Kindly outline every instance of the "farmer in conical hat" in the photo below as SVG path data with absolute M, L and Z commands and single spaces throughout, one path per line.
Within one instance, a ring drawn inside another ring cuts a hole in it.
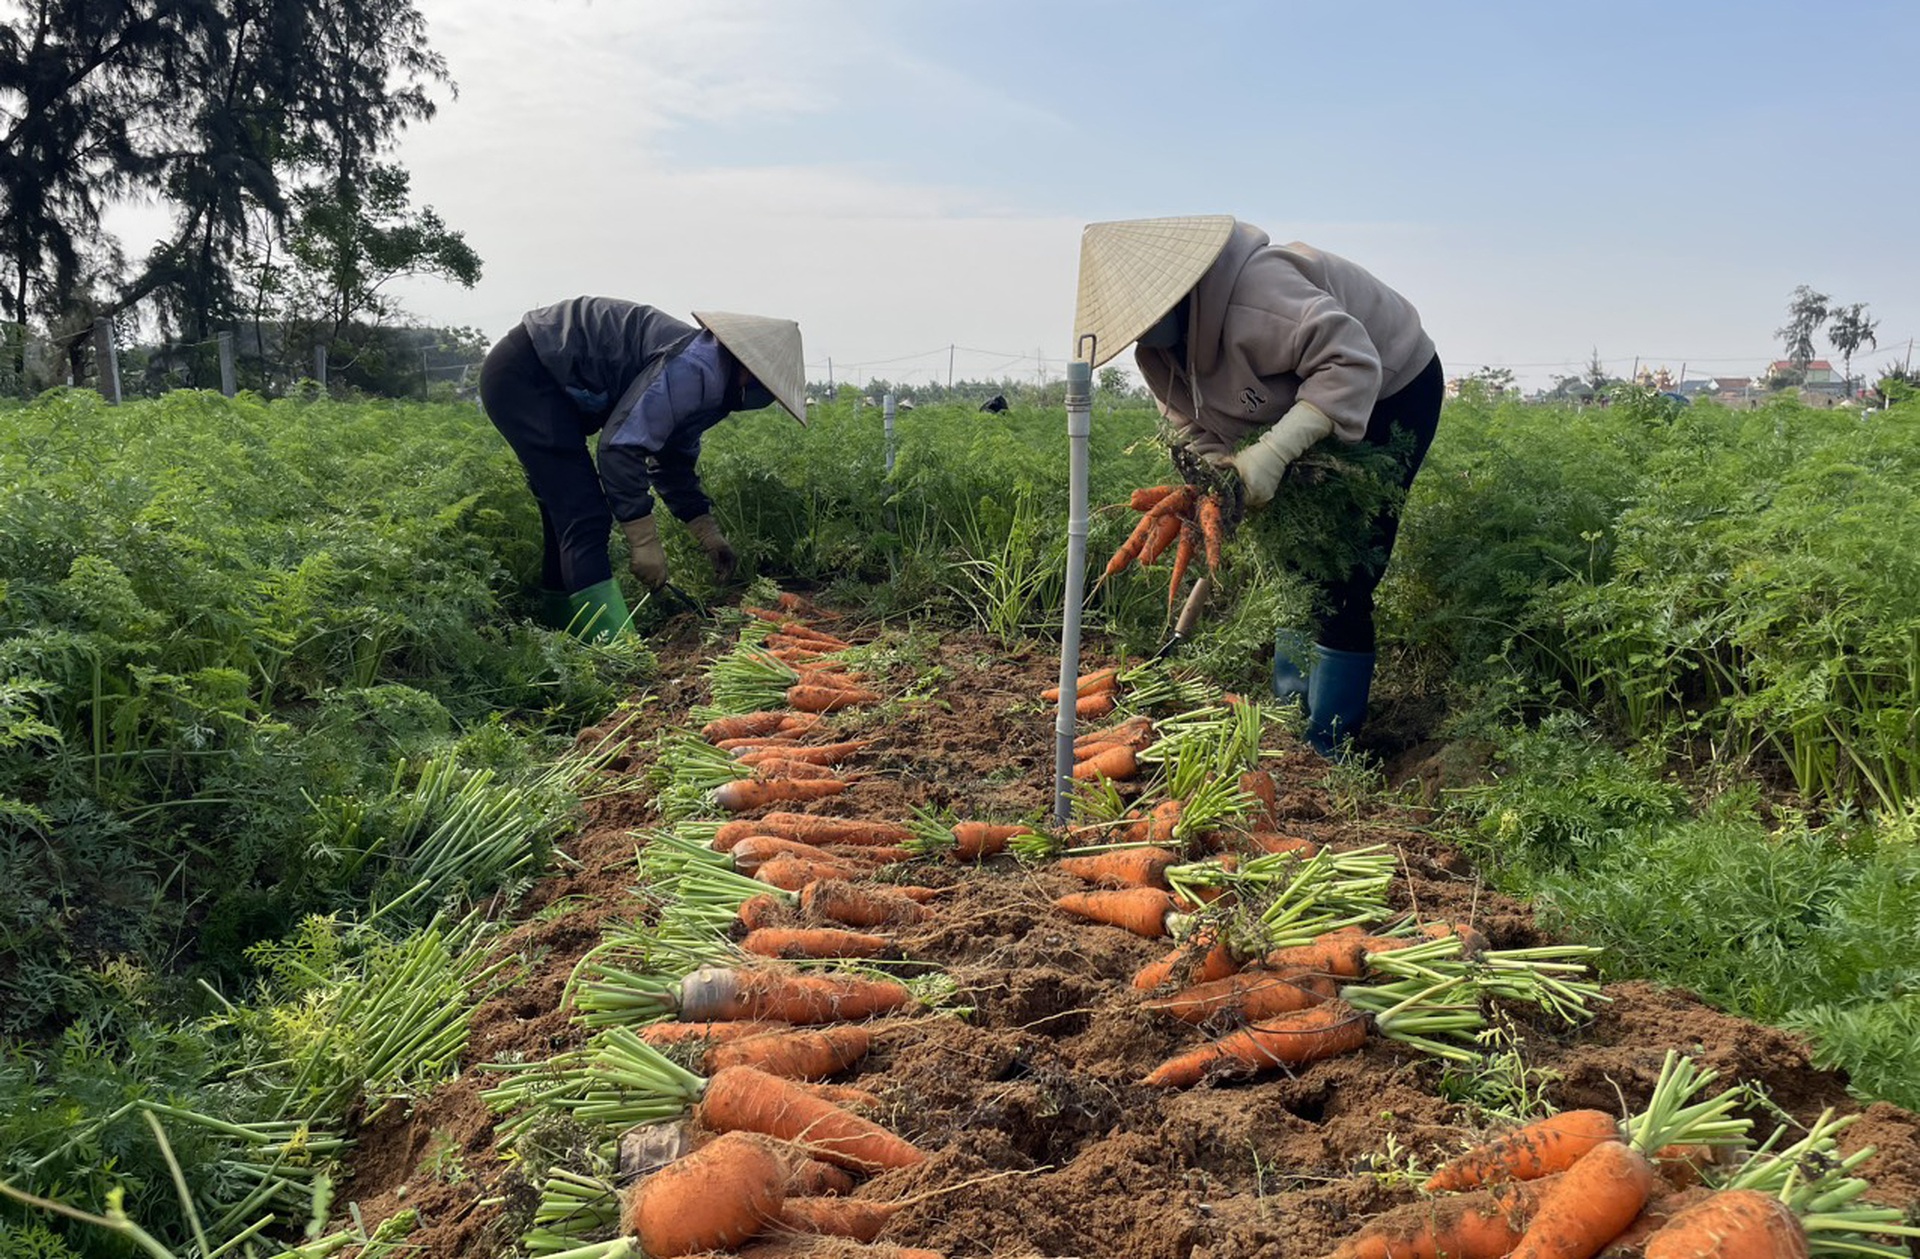
M 1323 438 L 1395 449 L 1401 488 L 1410 486 L 1437 429 L 1444 388 L 1441 363 L 1413 305 L 1360 266 L 1302 243 L 1274 244 L 1265 232 L 1225 215 L 1095 223 L 1084 229 L 1075 328 L 1077 353 L 1090 355 L 1095 367 L 1135 343 L 1137 365 L 1169 424 L 1207 461 L 1238 476 L 1248 508 L 1262 508 L 1280 491 L 1288 467 Z M 1325 611 L 1313 643 L 1283 628 L 1277 633 L 1272 685 L 1275 696 L 1306 703 L 1310 742 L 1327 756 L 1357 731 L 1365 715 L 1375 660 L 1374 594 L 1398 532 L 1397 507 L 1353 524 L 1367 559 L 1323 590 Z
M 713 517 L 696 469 L 703 433 L 727 415 L 778 403 L 805 425 L 805 381 L 800 332 L 793 321 L 714 311 L 694 311 L 695 327 L 652 307 L 618 299 L 581 297 L 528 312 L 490 352 L 481 370 L 480 393 L 485 409 L 521 462 L 540 508 L 544 535 L 543 614 L 549 624 L 601 639 L 627 626 L 629 613 L 611 569 L 607 535 L 616 521 L 629 539 L 631 571 L 651 590 L 665 585 L 669 570 L 653 513 L 655 491 L 698 541 L 722 582 L 730 577 L 737 557 Z M 588 436 L 598 432 L 598 467 L 588 449 Z

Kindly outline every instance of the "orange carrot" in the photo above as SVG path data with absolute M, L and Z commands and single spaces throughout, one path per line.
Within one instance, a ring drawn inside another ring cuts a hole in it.
M 795 742 L 772 748 L 749 750 L 736 757 L 744 764 L 755 764 L 758 760 L 778 758 L 808 762 L 818 765 L 831 765 L 850 758 L 870 744 L 871 740 L 848 740 L 833 743 L 808 745 Z M 764 757 L 760 755 L 761 750 L 771 754 Z
M 1138 512 L 1146 512 L 1183 487 L 1179 483 L 1159 486 L 1137 488 L 1130 492 L 1129 507 Z
M 853 644 L 845 640 L 812 628 L 799 621 L 789 619 L 776 624 L 775 633 L 783 637 L 791 638 L 814 642 L 820 644 L 820 649 L 837 651 L 851 648 Z
M 712 798 L 717 806 L 732 812 L 743 812 L 761 808 L 774 803 L 802 802 L 827 798 L 845 790 L 852 784 L 838 779 L 798 779 L 764 780 L 742 779 L 723 784 L 712 792 Z
M 1109 778 L 1126 781 L 1138 775 L 1138 763 L 1133 749 L 1122 746 L 1076 763 L 1071 776 L 1077 780 L 1090 780 L 1098 778 Z
M 1079 677 L 1076 684 L 1076 695 L 1078 696 L 1115 690 L 1118 684 L 1118 667 L 1107 667 Z M 1042 699 L 1049 702 L 1058 700 L 1060 696 L 1060 687 L 1054 686 L 1042 691 Z
M 795 1158 L 787 1187 L 788 1196 L 805 1196 L 842 1195 L 852 1193 L 856 1183 L 848 1172 L 822 1160 L 810 1158 Z
M 1564 1171 L 1599 1144 L 1621 1140 L 1617 1120 L 1602 1110 L 1586 1109 L 1558 1113 L 1517 1128 L 1444 1164 L 1423 1185 L 1427 1192 L 1458 1191 L 1511 1180 L 1528 1180 Z
M 1225 940 L 1216 940 L 1211 932 L 1198 932 L 1166 956 L 1140 969 L 1132 979 L 1132 986 L 1139 991 L 1151 991 L 1177 978 L 1186 984 L 1199 984 L 1224 979 L 1240 970 L 1241 963 Z
M 1177 511 L 1170 511 L 1160 517 L 1153 532 L 1140 551 L 1139 561 L 1143 567 L 1152 565 L 1184 532 L 1184 523 Z
M 1650 1200 L 1639 1216 L 1601 1252 L 1602 1259 L 1643 1259 L 1647 1244 L 1652 1237 L 1682 1211 L 1713 1196 L 1714 1190 L 1700 1185 L 1661 1194 Z M 1770 1248 L 1759 1253 L 1756 1259 L 1773 1259 L 1777 1252 Z M 1541 1184 L 1537 1181 L 1521 1183 Z M 1806 1259 L 1803 1251 L 1799 1259 Z
M 1524 1235 L 1511 1253 L 1512 1259 L 1591 1259 L 1632 1223 L 1650 1199 L 1658 1181 L 1651 1164 L 1639 1152 L 1616 1140 L 1597 1145 L 1572 1165 L 1543 1198 Z
M 1143 516 L 1107 563 L 1103 572 L 1103 578 L 1111 578 L 1120 573 L 1141 551 L 1150 535 L 1156 531 L 1156 517 L 1150 513 Z
M 1201 1048 L 1171 1058 L 1143 1079 L 1144 1084 L 1162 1087 L 1184 1087 L 1198 1082 L 1210 1072 L 1222 1068 L 1256 1071 L 1277 1066 L 1300 1066 L 1357 1049 L 1366 1042 L 1369 1025 L 1367 1015 L 1337 998 L 1283 1018 L 1247 1027 Z
M 730 1020 L 781 1021 L 791 1024 L 808 1025 L 855 1021 L 911 1006 L 914 998 L 904 986 L 890 981 L 826 974 L 802 974 L 768 967 L 707 967 L 694 971 L 680 981 L 679 1018 L 689 1022 Z
M 1115 692 L 1106 691 L 1078 697 L 1075 704 L 1076 717 L 1091 719 L 1103 717 L 1112 712 L 1116 705 Z
M 1257 769 L 1244 772 L 1238 780 L 1239 789 L 1255 799 L 1257 807 L 1253 819 L 1256 826 L 1272 825 L 1276 821 L 1277 789 L 1271 774 Z
M 1514 1185 L 1432 1201 L 1408 1203 L 1372 1219 L 1359 1232 L 1336 1248 L 1327 1259 L 1501 1259 L 1517 1244 L 1551 1181 Z
M 715 746 L 724 751 L 734 752 L 737 759 L 744 759 L 742 754 L 760 751 L 772 751 L 803 746 L 800 735 L 781 735 L 720 740 Z
M 1647 1259 L 1806 1259 L 1808 1248 L 1807 1236 L 1795 1214 L 1782 1202 L 1760 1191 L 1740 1189 L 1719 1191 L 1675 1213 L 1670 1221 L 1647 1239 L 1644 1253 Z
M 795 686 L 816 687 L 825 690 L 834 689 L 865 693 L 864 677 L 839 668 L 804 667 L 796 670 Z
M 1266 853 L 1295 853 L 1303 859 L 1310 859 L 1320 851 L 1320 846 L 1306 839 L 1269 831 L 1255 831 L 1247 836 L 1247 843 L 1258 851 Z
M 1151 742 L 1152 720 L 1145 716 L 1136 716 L 1111 727 L 1084 733 L 1076 737 L 1075 749 L 1094 744 L 1125 744 L 1141 750 Z
M 897 824 L 827 817 L 801 813 L 775 811 L 745 825 L 757 828 L 757 832 L 818 844 L 836 844 L 880 845 L 900 843 L 913 837 L 913 831 Z
M 866 1027 L 843 1025 L 820 1029 L 779 1032 L 733 1041 L 712 1048 L 705 1057 L 709 1073 L 733 1066 L 749 1066 L 765 1073 L 793 1080 L 817 1081 L 847 1070 L 867 1054 L 872 1039 Z
M 1115 849 L 1093 855 L 1064 858 L 1057 863 L 1061 872 L 1103 887 L 1125 888 L 1129 887 L 1166 888 L 1165 870 L 1180 860 L 1179 855 L 1165 848 L 1145 847 Z
M 823 848 L 802 841 L 785 839 L 776 836 L 755 834 L 747 836 L 733 845 L 729 853 L 735 871 L 751 876 L 761 866 L 780 856 L 790 856 L 812 861 L 833 862 L 837 860 L 836 855 Z
M 1030 833 L 1032 828 L 1022 825 L 1003 825 L 974 821 L 956 823 L 952 828 L 955 844 L 950 855 L 956 860 L 977 861 L 996 855 L 1005 850 L 1007 842 L 1016 836 Z
M 739 944 L 743 951 L 760 956 L 779 959 L 823 959 L 876 957 L 884 953 L 893 946 L 886 937 L 832 928 L 763 928 L 749 933 Z
M 824 848 L 831 858 L 844 862 L 850 862 L 873 868 L 912 860 L 917 854 L 907 848 L 896 846 L 852 844 L 830 844 Z
M 1224 1013 L 1254 1023 L 1301 1011 L 1335 996 L 1333 981 L 1304 972 L 1286 973 L 1263 970 L 1245 970 L 1219 980 L 1195 984 L 1173 995 L 1143 1003 L 1144 1009 L 1198 1025 Z
M 718 1044 L 764 1034 L 789 1030 L 790 1025 L 783 1022 L 762 1022 L 742 1020 L 713 1022 L 663 1022 L 651 1024 L 639 1029 L 638 1036 L 647 1044 L 659 1047 L 702 1041 Z
M 780 1220 L 782 1227 L 803 1234 L 845 1237 L 868 1243 L 878 1236 L 898 1207 L 894 1204 L 864 1199 L 837 1197 L 815 1197 L 811 1198 L 790 1198 L 783 1204 Z
M 769 648 L 775 650 L 795 650 L 828 654 L 852 645 L 842 643 L 838 646 L 832 646 L 815 638 L 790 635 L 776 631 L 767 635 L 763 642 Z M 831 640 L 837 644 L 840 640 Z
M 712 1130 L 759 1132 L 799 1144 L 810 1154 L 852 1171 L 869 1172 L 916 1166 L 925 1161 L 925 1154 L 882 1127 L 811 1095 L 790 1083 L 745 1066 L 721 1070 L 709 1079 L 695 1116 Z
M 828 861 L 814 861 L 783 854 L 762 863 L 753 873 L 752 878 L 789 892 L 797 892 L 818 881 L 857 877 L 862 871 L 852 865 Z
M 1150 813 L 1127 831 L 1126 836 L 1128 842 L 1164 845 L 1172 843 L 1175 831 L 1184 813 L 1184 802 L 1176 798 L 1162 801 L 1152 809 Z
M 1222 561 L 1224 542 L 1224 521 L 1220 501 L 1213 495 L 1209 494 L 1201 499 L 1198 505 L 1198 519 L 1204 541 L 1205 557 L 1209 573 L 1217 573 Z
M 777 711 L 760 711 L 740 715 L 718 718 L 708 722 L 701 728 L 701 736 L 711 742 L 771 735 L 780 730 L 783 722 L 789 714 Z
M 1100 891 L 1071 894 L 1054 899 L 1053 905 L 1064 911 L 1095 922 L 1120 927 L 1151 939 L 1167 935 L 1166 917 L 1175 907 L 1170 893 L 1154 888 L 1131 888 L 1119 891 Z
M 848 1085 L 825 1082 L 801 1082 L 806 1092 L 814 1097 L 844 1108 L 879 1111 L 882 1107 L 881 1099 L 872 1092 Z
M 721 1137 L 638 1181 L 623 1204 L 622 1230 L 636 1237 L 643 1252 L 652 1259 L 661 1259 L 731 1250 L 766 1229 L 781 1213 L 789 1172 L 785 1155 L 770 1142 L 736 1130 Z
M 770 756 L 753 762 L 752 767 L 754 778 L 764 780 L 786 779 L 819 780 L 832 778 L 836 775 L 830 767 L 812 762 L 777 756 Z
M 1171 571 L 1168 590 L 1168 610 L 1170 618 L 1177 612 L 1179 593 L 1195 551 L 1194 534 L 1192 527 L 1183 527 L 1180 532 Z
M 1418 937 L 1370 937 L 1356 928 L 1344 928 L 1325 934 L 1311 944 L 1272 951 L 1263 958 L 1264 964 L 1273 970 L 1293 966 L 1342 978 L 1359 978 L 1367 972 L 1367 960 L 1373 953 L 1411 946 L 1420 942 Z
M 794 685 L 786 691 L 786 699 L 794 708 L 808 712 L 836 712 L 847 708 L 880 703 L 882 697 L 870 690 L 852 689 L 837 689 L 816 685 Z
M 783 899 L 769 893 L 751 897 L 741 903 L 736 913 L 736 921 L 749 931 L 778 926 L 787 918 L 787 905 Z
M 863 928 L 919 922 L 931 916 L 931 911 L 895 889 L 863 888 L 838 879 L 822 879 L 809 884 L 800 890 L 800 906 L 811 917 Z

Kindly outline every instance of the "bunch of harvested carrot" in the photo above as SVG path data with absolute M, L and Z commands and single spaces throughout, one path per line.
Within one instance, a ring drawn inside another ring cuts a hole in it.
M 1189 484 L 1144 487 L 1133 492 L 1128 506 L 1142 513 L 1141 520 L 1106 565 L 1102 580 L 1119 575 L 1136 558 L 1142 567 L 1150 566 L 1171 548 L 1174 555 L 1168 593 L 1169 615 L 1177 607 L 1182 583 L 1196 552 L 1204 556 L 1209 573 L 1217 573 L 1222 563 L 1227 526 L 1225 508 L 1217 495 Z
M 579 984 L 574 999 L 583 1024 L 595 1026 L 640 1023 L 669 1017 L 682 1022 L 771 1021 L 806 1026 L 853 1021 L 911 1008 L 915 1000 L 904 986 L 888 980 L 816 972 L 802 973 L 765 965 L 748 967 L 702 967 L 682 976 L 638 974 L 600 965 L 587 973 L 596 976 Z
M 1089 719 L 1104 717 L 1114 709 L 1118 698 L 1118 667 L 1107 667 L 1082 675 L 1077 679 L 1075 689 L 1075 712 L 1078 717 Z M 1061 697 L 1060 687 L 1053 686 L 1045 689 L 1040 696 L 1046 703 L 1057 703 Z
M 1745 1099 L 1747 1090 L 1731 1089 L 1701 1101 L 1693 1100 L 1715 1076 L 1670 1052 L 1644 1112 L 1622 1122 L 1600 1110 L 1567 1112 L 1530 1123 L 1447 1164 L 1426 1183 L 1428 1191 L 1470 1191 L 1421 1205 L 1423 1217 L 1402 1212 L 1374 1221 L 1335 1251 L 1331 1259 L 1382 1259 L 1399 1254 L 1443 1254 L 1471 1259 L 1498 1259 L 1509 1254 L 1537 1259 L 1592 1259 L 1650 1213 L 1664 1217 L 1679 1211 L 1681 1204 L 1661 1183 L 1666 1153 L 1740 1144 L 1750 1125 L 1729 1113 Z

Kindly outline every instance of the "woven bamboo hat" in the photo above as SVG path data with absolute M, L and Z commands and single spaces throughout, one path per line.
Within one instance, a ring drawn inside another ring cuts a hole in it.
M 694 311 L 694 318 L 714 335 L 802 425 L 806 425 L 806 385 L 801 336 L 795 321 L 760 316 L 714 311 Z
M 1080 257 L 1074 347 L 1076 357 L 1086 336 L 1095 337 L 1093 366 L 1100 366 L 1138 339 L 1194 287 L 1225 246 L 1235 223 L 1233 216 L 1219 215 L 1128 220 L 1089 224 L 1084 230 Z

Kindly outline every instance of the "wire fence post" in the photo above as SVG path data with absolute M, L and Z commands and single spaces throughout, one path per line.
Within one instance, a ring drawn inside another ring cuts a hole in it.
M 1066 578 L 1056 731 L 1054 823 L 1063 826 L 1068 820 L 1071 795 L 1082 609 L 1088 534 L 1089 492 L 1089 443 L 1091 424 L 1091 362 L 1078 358 L 1067 366 L 1066 404 L 1070 457 L 1070 497 Z
M 232 336 L 231 332 L 222 331 L 217 334 L 221 393 L 230 399 L 235 396 L 237 390 Z
M 111 319 L 103 317 L 95 319 L 94 328 L 97 384 L 99 391 L 109 404 L 118 405 L 122 400 L 121 386 L 113 328 Z

